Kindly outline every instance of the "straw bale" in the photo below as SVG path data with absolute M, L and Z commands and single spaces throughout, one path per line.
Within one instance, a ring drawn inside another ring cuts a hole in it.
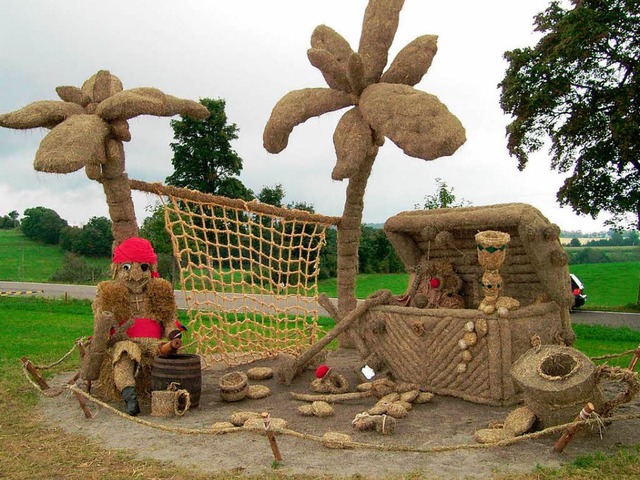
M 266 431 L 264 427 L 264 421 L 262 417 L 257 418 L 250 418 L 244 423 L 243 428 L 261 433 L 266 436 Z M 286 429 L 288 425 L 286 420 L 281 418 L 275 417 L 270 417 L 270 428 L 277 430 L 282 429 Z
M 257 412 L 249 411 L 237 411 L 232 414 L 230 418 L 230 422 L 235 426 L 240 426 L 244 425 L 247 420 L 252 419 L 261 419 L 261 413 Z
M 426 160 L 431 160 L 444 156 L 452 155 L 466 140 L 465 129 L 459 121 L 436 96 L 416 90 L 409 86 L 397 84 L 375 84 L 367 87 L 363 92 L 360 99 L 359 108 L 364 118 L 375 130 L 389 138 L 408 155 Z
M 378 398 L 380 398 L 386 395 L 395 391 L 396 386 L 394 382 L 385 378 L 377 379 L 372 382 L 372 386 L 371 388 L 372 394 Z
M 411 390 L 406 392 L 405 392 L 400 395 L 400 400 L 404 402 L 413 403 L 418 397 L 421 391 L 417 390 Z
M 3 127 L 17 129 L 27 129 L 39 127 L 51 128 L 59 124 L 74 115 L 85 114 L 84 109 L 80 106 L 73 103 L 57 101 L 37 101 L 15 111 L 0 115 L 0 126 Z
M 367 410 L 367 413 L 371 415 L 379 415 L 384 414 L 386 413 L 388 408 L 391 404 L 390 402 L 382 401 L 378 401 L 374 406 Z
M 393 434 L 395 430 L 397 423 L 396 419 L 391 416 L 382 414 L 384 415 L 378 415 L 373 417 L 377 433 L 388 434 Z
M 408 402 L 401 399 L 400 399 L 392 403 L 402 406 L 407 412 L 410 411 L 413 407 L 411 403 L 412 402 Z
M 97 163 L 104 155 L 104 141 L 110 131 L 108 124 L 96 116 L 90 115 L 74 115 L 52 129 L 43 139 L 35 156 L 34 168 L 38 171 L 63 174 L 73 172 L 81 168 L 88 162 Z
M 326 417 L 334 415 L 334 410 L 332 406 L 328 403 L 323 401 L 315 401 L 311 404 L 311 408 L 314 415 L 318 417 Z
M 312 48 L 307 50 L 307 56 L 311 64 L 315 67 L 320 70 L 327 84 L 330 88 L 347 92 L 351 92 L 351 85 L 348 78 L 345 66 L 339 63 L 331 53 L 326 50 L 320 49 Z
M 201 119 L 206 118 L 209 114 L 208 109 L 200 103 L 168 95 L 155 88 L 141 87 L 119 92 L 101 102 L 96 109 L 96 114 L 105 119 L 110 120 L 119 118 L 128 119 L 141 115 L 170 116 L 179 114 Z
M 516 435 L 521 435 L 529 431 L 536 421 L 536 416 L 528 407 L 524 406 L 515 409 L 511 412 L 509 414 L 505 420 L 503 426 L 504 429 L 512 431 Z
M 272 378 L 274 373 L 272 368 L 268 367 L 254 367 L 247 370 L 246 374 L 249 380 L 264 380 Z
M 390 416 L 398 419 L 406 417 L 408 412 L 406 408 L 402 405 L 394 402 L 387 406 L 386 414 Z
M 328 448 L 337 449 L 354 448 L 349 444 L 353 442 L 349 435 L 337 432 L 330 432 L 325 433 L 322 437 L 322 445 Z
M 272 393 L 268 386 L 262 385 L 249 385 L 246 397 L 250 399 L 259 399 L 268 397 Z
M 112 95 L 123 90 L 122 83 L 119 78 L 107 71 L 101 70 L 92 76 L 83 83 L 81 90 L 88 96 L 96 103 L 100 101 L 94 95 L 95 85 L 99 78 L 105 79 L 106 74 L 110 75 L 110 80 L 108 84 L 109 89 L 107 93 L 107 97 Z
M 405 0 L 370 0 L 365 11 L 358 50 L 364 61 L 366 83 L 370 84 L 378 81 L 387 63 L 388 51 L 392 43 L 398 27 L 400 12 Z
M 299 405 L 297 409 L 299 413 L 300 413 L 304 416 L 314 416 L 314 412 L 312 406 L 309 404 L 305 404 L 303 405 Z
M 430 392 L 420 392 L 418 396 L 416 398 L 413 403 L 418 404 L 422 404 L 431 402 L 434 396 L 434 394 Z
M 400 394 L 396 392 L 392 392 L 384 396 L 379 399 L 379 402 L 386 402 L 390 403 L 396 401 L 400 399 Z
M 263 134 L 263 143 L 266 150 L 271 153 L 279 153 L 287 146 L 289 136 L 294 127 L 310 118 L 353 105 L 353 101 L 350 95 L 341 91 L 324 88 L 308 88 L 289 92 L 280 99 L 273 109 Z
M 374 417 L 366 412 L 362 412 L 364 413 L 357 414 L 352 423 L 353 428 L 359 431 L 366 431 L 373 430 L 375 427 Z
M 86 94 L 81 89 L 74 86 L 59 86 L 55 88 L 58 95 L 63 101 L 73 103 L 85 107 L 91 102 L 91 98 Z
M 325 25 L 319 25 L 314 30 L 311 37 L 311 46 L 315 49 L 320 49 L 328 51 L 340 65 L 346 66 L 353 51 L 348 42 L 341 35 L 331 28 Z
M 400 51 L 393 61 L 391 65 L 382 76 L 380 82 L 385 83 L 398 83 L 413 86 L 420 82 L 422 78 L 431 66 L 434 57 L 437 51 L 437 35 L 425 35 L 417 38 L 411 42 Z
M 485 444 L 494 443 L 511 438 L 516 436 L 512 431 L 506 430 L 502 428 L 494 428 L 492 429 L 483 429 L 477 430 L 474 434 L 474 439 L 479 443 Z
M 338 123 L 333 135 L 333 142 L 337 157 L 337 161 L 331 175 L 333 180 L 341 180 L 352 177 L 359 170 L 366 158 L 368 153 L 372 146 L 372 132 L 370 126 L 365 122 L 357 108 L 352 108 L 343 115 Z

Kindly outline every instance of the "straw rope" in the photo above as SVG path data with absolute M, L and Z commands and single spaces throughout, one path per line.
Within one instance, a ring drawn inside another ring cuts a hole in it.
M 265 204 L 205 194 L 191 190 L 131 180 L 132 188 L 157 194 L 163 202 L 166 226 L 171 238 L 174 256 L 180 262 L 180 282 L 186 298 L 193 338 L 197 343 L 197 351 L 204 359 L 217 355 L 228 365 L 234 364 L 238 354 L 247 355 L 253 360 L 271 357 L 282 352 L 295 354 L 314 343 L 318 335 L 317 281 L 320 265 L 320 252 L 325 243 L 326 227 L 339 223 L 339 218 L 323 216 L 300 210 L 280 208 Z
M 529 440 L 537 439 L 547 435 L 563 432 L 566 428 L 578 425 L 586 425 L 601 428 L 601 419 L 597 418 L 571 422 L 547 428 L 543 430 L 487 444 L 465 444 L 441 445 L 430 447 L 419 447 L 408 445 L 395 445 L 348 441 L 341 441 L 341 448 L 356 448 L 381 451 L 425 453 L 441 453 L 450 451 L 484 449 L 507 446 Z M 92 402 L 122 418 L 140 425 L 168 432 L 195 435 L 217 435 L 241 432 L 254 431 L 241 427 L 229 427 L 220 429 L 202 428 L 187 428 L 170 426 L 155 422 L 151 422 L 138 417 L 133 417 L 96 398 L 74 385 L 68 385 L 69 389 L 80 394 Z M 286 435 L 323 444 L 323 437 L 296 431 L 291 429 L 276 427 L 272 426 L 272 431 L 279 434 Z M 630 420 L 640 418 L 640 413 L 611 416 L 606 418 L 607 422 Z

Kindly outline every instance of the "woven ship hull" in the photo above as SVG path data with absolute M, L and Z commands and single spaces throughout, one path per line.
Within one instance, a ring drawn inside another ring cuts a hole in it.
M 375 355 L 397 380 L 417 383 L 433 393 L 458 397 L 476 403 L 495 405 L 511 405 L 520 401 L 521 397 L 510 374 L 511 365 L 531 347 L 532 336 L 538 335 L 542 343 L 553 343 L 557 334 L 561 333 L 563 326 L 558 305 L 553 302 L 540 304 L 531 305 L 509 313 L 509 317 L 489 316 L 475 309 L 437 309 L 429 310 L 405 307 L 385 306 L 373 308 L 360 319 L 358 332 L 371 354 Z M 470 321 L 477 325 L 485 323 L 487 327 L 477 333 L 477 342 L 466 349 L 473 357 L 465 362 L 459 344 Z M 466 365 L 461 372 L 460 364 Z
M 511 365 L 536 342 L 540 344 L 572 343 L 574 337 L 569 314 L 573 299 L 571 292 L 567 257 L 559 241 L 560 230 L 531 205 L 515 203 L 486 206 L 402 212 L 387 220 L 383 229 L 408 271 L 415 277 L 416 268 L 424 262 L 446 262 L 461 281 L 460 296 L 463 300 L 464 308 L 385 306 L 373 308 L 360 319 L 356 334 L 368 351 L 363 356 L 376 372 L 387 370 L 398 380 L 418 383 L 435 393 L 459 397 L 476 403 L 506 405 L 519 402 L 520 395 L 510 373 Z M 489 314 L 478 309 L 485 296 L 482 287 L 482 281 L 486 268 L 481 265 L 476 233 L 496 230 L 509 237 L 505 258 L 498 269 L 502 279 L 502 294 L 516 300 L 521 307 L 502 312 Z

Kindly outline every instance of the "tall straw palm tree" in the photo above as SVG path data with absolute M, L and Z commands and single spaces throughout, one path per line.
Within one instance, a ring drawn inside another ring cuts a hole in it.
M 43 139 L 35 156 L 34 167 L 37 171 L 64 174 L 76 171 L 83 167 L 88 177 L 101 183 L 107 200 L 114 238 L 117 244 L 139 233 L 128 177 L 125 171 L 125 157 L 123 143 L 132 140 L 127 119 L 142 115 L 169 116 L 180 114 L 204 119 L 209 113 L 207 108 L 197 102 L 167 95 L 155 88 L 136 88 L 123 91 L 122 82 L 108 71 L 102 70 L 84 82 L 81 88 L 70 86 L 57 86 L 56 91 L 62 101 L 37 101 L 13 112 L 0 115 L 0 126 L 17 129 L 44 127 L 52 129 Z
M 413 88 L 422 78 L 430 66 L 437 49 L 436 45 L 437 37 L 432 35 L 420 36 L 403 48 L 386 71 L 387 56 L 398 26 L 403 0 L 370 0 L 365 12 L 358 51 L 354 52 L 347 41 L 335 31 L 324 25 L 317 26 L 311 37 L 311 47 L 307 52 L 310 63 L 321 71 L 329 88 L 309 88 L 289 92 L 276 104 L 266 125 L 263 136 L 264 148 L 271 153 L 280 153 L 287 145 L 289 136 L 295 126 L 312 117 L 351 106 L 340 119 L 333 136 L 337 162 L 332 172 L 333 180 L 348 179 L 344 209 L 338 229 L 338 306 L 341 316 L 356 307 L 355 289 L 364 195 L 368 179 L 379 148 L 387 137 L 408 155 L 426 160 L 451 155 L 465 142 L 465 130 L 457 118 L 433 95 L 419 91 Z

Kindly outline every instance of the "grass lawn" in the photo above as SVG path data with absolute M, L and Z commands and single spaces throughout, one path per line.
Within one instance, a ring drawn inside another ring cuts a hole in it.
M 638 287 L 640 279 L 640 262 L 621 262 L 617 263 L 570 265 L 570 271 L 578 276 L 585 286 L 585 291 L 588 297 L 585 309 L 619 309 L 626 306 L 635 304 L 638 296 Z
M 62 357 L 79 337 L 90 335 L 93 328 L 90 301 L 69 301 L 0 297 L 0 322 L 6 329 L 0 341 L 0 407 L 3 413 L 0 417 L 2 454 L 0 458 L 0 478 L 15 479 L 48 478 L 83 479 L 122 479 L 137 478 L 160 479 L 243 479 L 256 478 L 238 474 L 202 475 L 154 461 L 141 461 L 128 452 L 105 449 L 85 438 L 42 426 L 36 407 L 38 394 L 26 381 L 21 372 L 19 359 L 25 355 L 35 364 L 43 365 L 52 363 Z M 509 475 L 495 478 L 528 480 L 541 479 L 583 479 L 638 478 L 640 474 L 640 444 L 631 450 L 621 450 L 615 455 L 603 455 L 596 452 L 579 458 L 571 465 L 557 469 L 536 468 L 530 473 Z M 578 340 L 575 346 L 590 356 L 620 352 L 634 348 L 640 343 L 640 331 L 620 328 L 574 325 Z M 78 356 L 75 352 L 66 361 L 45 373 L 45 379 L 54 373 L 78 369 Z M 265 478 L 301 480 L 331 479 L 330 473 L 322 477 L 304 476 L 291 477 L 275 471 Z M 627 366 L 630 358 L 622 358 L 616 364 Z M 330 328 L 330 322 L 323 328 Z

